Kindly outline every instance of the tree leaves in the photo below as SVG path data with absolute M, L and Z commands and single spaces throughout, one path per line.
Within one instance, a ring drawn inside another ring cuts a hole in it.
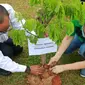
M 74 26 L 71 21 L 75 19 L 79 21 L 81 24 L 82 26 L 85 22 L 85 9 L 83 5 L 81 4 L 80 0 L 62 0 L 64 1 L 58 0 L 49 0 L 51 1 L 47 0 L 29 0 L 31 6 L 33 6 L 37 4 L 41 4 L 42 3 L 41 9 L 39 10 L 38 11 L 38 16 L 37 20 L 35 19 L 27 19 L 25 24 L 24 27 L 24 28 L 30 32 L 33 31 L 36 33 L 37 37 L 32 35 L 28 37 L 32 43 L 36 43 L 38 39 L 39 38 L 43 38 L 44 36 L 44 34 L 47 30 L 47 34 L 48 33 L 50 38 L 57 43 L 60 43 L 64 36 L 66 32 L 65 32 L 67 29 L 67 33 L 70 35 L 74 29 Z M 18 14 L 18 18 L 19 20 L 23 17 L 20 18 L 20 16 L 22 15 Z M 17 38 L 16 38 L 18 42 L 19 37 L 18 40 Z M 23 34 L 22 32 L 21 34 Z M 14 36 L 13 38 L 15 38 Z
M 36 29 L 37 25 L 37 23 L 35 19 L 30 19 L 26 20 L 26 21 L 23 27 L 26 29 L 29 29 L 27 30 L 32 31 Z
M 9 36 L 13 39 L 14 44 L 17 45 L 24 46 L 26 40 L 25 31 L 23 30 L 17 30 L 13 29 L 9 32 Z

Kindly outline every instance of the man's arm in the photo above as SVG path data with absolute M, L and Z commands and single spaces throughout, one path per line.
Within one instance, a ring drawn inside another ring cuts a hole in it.
M 5 70 L 8 71 L 13 72 L 11 73 L 18 72 L 25 72 L 29 74 L 30 73 L 35 75 L 42 74 L 43 70 L 43 68 L 41 66 L 37 65 L 27 66 L 19 64 L 11 60 L 8 56 L 4 56 L 0 50 L 0 68 Z
M 25 71 L 27 67 L 28 66 L 22 65 L 21 65 L 11 60 L 8 56 L 4 56 L 0 50 L 0 68 L 1 68 L 8 71 L 13 72 L 25 72 Z
M 17 15 L 15 11 L 11 5 L 5 4 L 9 6 L 7 7 L 10 9 L 8 9 L 10 21 L 10 23 L 14 29 L 23 30 L 24 30 L 23 26 L 25 23 L 26 22 L 24 18 L 22 20 L 18 20 L 17 16 L 16 18 Z M 25 32 L 26 36 L 30 36 L 32 34 L 28 33 L 25 29 Z
M 62 41 L 62 42 L 58 50 L 53 58 L 52 57 L 49 63 L 50 64 L 55 61 L 58 61 L 62 55 L 68 47 L 73 39 L 73 36 L 68 36 L 66 35 Z
M 8 4 L 4 4 L 6 5 L 2 5 L 7 9 L 7 10 L 9 14 L 9 16 L 10 22 L 13 28 L 21 30 L 24 29 L 23 26 L 23 25 L 25 22 L 24 18 L 22 23 L 22 21 L 18 21 L 18 18 L 16 17 L 16 13 L 12 6 Z M 6 7 L 7 7 L 8 8 L 6 8 Z

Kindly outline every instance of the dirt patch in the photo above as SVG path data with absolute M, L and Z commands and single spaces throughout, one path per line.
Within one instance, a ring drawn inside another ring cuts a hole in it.
M 36 76 L 31 74 L 27 76 L 27 85 L 61 85 L 61 80 L 59 75 L 54 74 L 49 70 L 49 66 L 45 65 L 44 68 L 45 69 L 42 75 L 40 75 Z

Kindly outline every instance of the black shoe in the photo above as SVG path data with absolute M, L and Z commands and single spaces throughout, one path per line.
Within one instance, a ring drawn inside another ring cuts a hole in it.
M 0 75 L 7 76 L 11 75 L 12 73 L 3 69 L 0 68 Z

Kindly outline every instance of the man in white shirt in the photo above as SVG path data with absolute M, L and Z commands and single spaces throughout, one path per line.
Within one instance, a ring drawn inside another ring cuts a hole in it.
M 22 52 L 23 48 L 18 45 L 19 46 L 14 45 L 12 41 L 12 39 L 8 38 L 7 32 L 10 28 L 9 29 L 10 25 L 14 27 L 13 28 L 22 30 L 23 29 L 24 29 L 21 23 L 19 22 L 18 21 L 16 17 L 15 16 L 15 12 L 13 8 L 8 4 L 0 4 L 0 74 L 3 75 L 9 75 L 14 72 L 26 72 L 31 73 L 35 75 L 41 74 L 42 73 L 42 69 L 41 67 L 37 65 L 27 66 L 19 64 L 13 61 L 12 61 L 10 57 L 20 54 Z

